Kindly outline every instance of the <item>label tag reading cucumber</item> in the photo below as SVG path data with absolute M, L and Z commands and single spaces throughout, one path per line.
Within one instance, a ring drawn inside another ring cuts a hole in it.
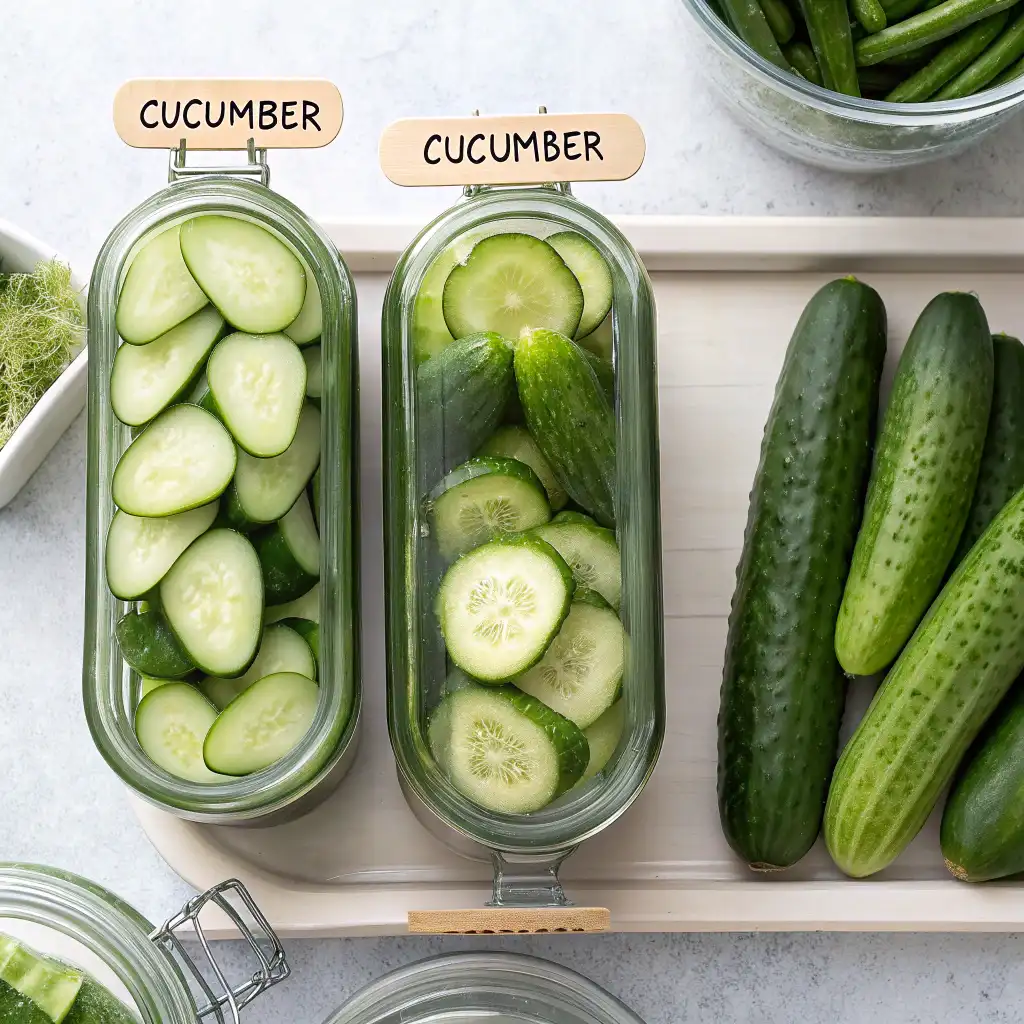
M 623 180 L 632 177 L 642 165 L 647 145 L 640 125 L 626 114 L 607 114 L 541 114 L 514 116 L 405 119 L 390 125 L 380 141 L 380 165 L 391 182 L 405 186 L 532 184 L 561 181 Z
M 343 116 L 342 98 L 335 84 L 323 79 L 161 79 L 133 79 L 124 83 L 115 95 L 113 116 L 116 130 L 124 143 L 136 148 L 174 148 L 184 139 L 189 150 L 245 150 L 251 138 L 257 148 L 320 148 L 332 142 L 340 132 Z

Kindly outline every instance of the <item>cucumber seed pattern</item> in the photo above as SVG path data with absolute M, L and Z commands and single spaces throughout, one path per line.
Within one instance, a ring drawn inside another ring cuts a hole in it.
M 468 612 L 480 620 L 474 627 L 473 632 L 475 636 L 488 641 L 496 646 L 517 638 L 524 631 L 523 619 L 532 615 L 536 608 L 536 594 L 527 582 L 517 577 L 501 580 L 492 575 L 479 581 L 471 590 L 467 606 Z
M 576 633 L 567 637 L 562 634 L 556 637 L 549 650 L 551 657 L 543 659 L 536 669 L 549 687 L 563 698 L 568 699 L 577 693 L 591 669 L 594 656 L 597 650 L 597 644 L 594 638 L 582 633 Z
M 536 757 L 523 741 L 510 733 L 498 721 L 488 718 L 481 718 L 475 721 L 471 735 L 467 742 L 469 767 L 474 776 L 485 782 L 496 782 L 509 787 L 531 779 L 536 769 Z
M 506 498 L 499 497 L 481 502 L 476 501 L 461 508 L 459 514 L 460 527 L 467 536 L 487 538 L 503 533 L 515 532 L 518 528 L 519 520 L 519 513 Z

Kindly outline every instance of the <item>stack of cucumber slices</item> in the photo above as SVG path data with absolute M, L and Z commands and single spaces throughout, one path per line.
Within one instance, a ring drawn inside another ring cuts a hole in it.
M 111 370 L 110 399 L 114 415 L 132 429 L 132 440 L 117 462 L 110 487 L 116 507 L 106 541 L 106 578 L 113 596 L 135 605 L 117 622 L 116 635 L 124 661 L 140 678 L 134 728 L 142 749 L 163 770 L 191 782 L 212 783 L 262 770 L 289 753 L 307 732 L 317 709 L 319 537 L 320 367 L 321 304 L 318 287 L 300 257 L 274 234 L 250 220 L 203 214 L 161 232 L 138 250 L 124 278 L 115 318 L 121 339 Z
M 434 608 L 452 668 L 441 699 L 429 716 L 429 740 L 436 760 L 458 791 L 488 811 L 512 814 L 534 813 L 605 767 L 619 743 L 623 724 L 622 686 L 627 638 L 619 617 L 621 562 L 615 532 L 615 429 L 612 354 L 612 273 L 595 244 L 578 232 L 564 231 L 544 239 L 521 232 L 457 239 L 428 270 L 413 310 L 413 336 L 417 363 L 418 473 L 433 545 L 446 565 Z

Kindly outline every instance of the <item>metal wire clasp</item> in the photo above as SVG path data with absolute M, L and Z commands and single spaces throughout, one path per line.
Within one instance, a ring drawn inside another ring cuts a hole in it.
M 187 145 L 185 138 L 181 138 L 179 146 L 169 150 L 168 181 L 172 183 L 184 177 L 192 177 L 210 174 L 257 177 L 265 187 L 269 187 L 270 169 L 265 148 L 256 148 L 254 138 L 249 138 L 247 144 L 248 162 L 244 165 L 200 166 L 186 166 Z
M 151 940 L 164 949 L 197 985 L 207 1002 L 197 1007 L 197 1020 L 213 1015 L 215 1020 L 229 1019 L 234 1024 L 238 1024 L 240 1011 L 265 991 L 288 977 L 290 970 L 281 942 L 243 884 L 236 879 L 230 879 L 189 900 L 179 913 L 150 935 Z M 199 919 L 201 913 L 211 902 L 228 916 L 257 958 L 259 966 L 250 979 L 233 989 L 216 958 Z M 195 963 L 175 931 L 187 925 L 191 925 L 191 932 L 185 932 L 184 939 L 199 941 L 208 965 L 220 990 L 219 995 L 204 975 L 202 965 Z M 252 920 L 246 920 L 228 896 L 236 898 Z

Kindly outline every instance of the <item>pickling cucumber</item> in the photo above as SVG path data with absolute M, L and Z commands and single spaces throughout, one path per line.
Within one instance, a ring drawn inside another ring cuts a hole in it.
M 966 521 L 977 479 L 989 418 L 993 389 L 993 345 L 985 314 L 975 295 L 944 292 L 931 301 L 919 317 L 900 360 L 875 453 L 866 507 L 836 627 L 836 653 L 845 671 L 858 676 L 876 673 L 890 664 L 909 638 L 940 587 Z
M 607 263 L 596 246 L 583 235 L 573 231 L 565 231 L 549 236 L 545 239 L 562 258 L 577 279 L 583 291 L 584 301 L 583 313 L 574 337 L 581 338 L 588 336 L 603 322 L 611 309 L 613 298 L 613 281 L 611 272 Z
M 529 466 L 541 481 L 547 494 L 549 504 L 553 512 L 563 508 L 568 500 L 568 495 L 558 482 L 553 471 L 531 435 L 525 428 L 517 425 L 506 425 L 495 431 L 477 452 L 477 456 L 485 457 L 489 456 L 514 459 Z
M 115 635 L 123 660 L 139 674 L 177 680 L 195 671 L 196 666 L 164 618 L 156 608 L 130 611 L 120 618 L 115 627 Z
M 968 748 L 1024 666 L 1024 490 L 1002 510 L 952 576 L 894 665 L 838 762 L 829 794 L 824 833 L 830 854 L 839 868 L 855 878 L 870 875 L 889 865 L 917 835 Z
M 205 739 L 217 716 L 217 710 L 189 683 L 170 683 L 152 691 L 141 700 L 135 712 L 135 731 L 140 746 L 153 762 L 171 774 L 192 782 L 211 783 L 227 780 L 209 769 L 203 759 L 203 746 Z
M 857 63 L 846 0 L 800 0 L 800 6 L 825 88 L 852 96 L 860 96 L 860 87 L 857 72 Z
M 597 526 L 591 519 L 572 513 L 564 513 L 547 524 L 534 528 L 533 533 L 553 546 L 564 559 L 572 571 L 578 590 L 582 588 L 597 592 L 613 608 L 618 610 L 621 597 L 621 557 L 614 533 L 610 530 Z
M 271 605 L 284 604 L 297 599 L 314 587 L 319 577 L 319 539 L 306 493 L 302 492 L 292 508 L 275 524 L 261 532 L 252 539 L 259 558 L 263 576 L 265 601 Z
M 306 289 L 302 307 L 298 315 L 283 331 L 291 340 L 301 347 L 316 343 L 322 334 L 322 304 L 319 288 L 310 270 L 300 257 L 306 282 Z
M 580 781 L 585 782 L 594 777 L 607 766 L 619 744 L 624 727 L 625 709 L 624 701 L 620 698 L 591 725 L 583 731 L 587 739 L 590 752 L 589 763 Z
M 433 261 L 423 277 L 413 305 L 411 329 L 414 361 L 419 364 L 435 356 L 454 341 L 444 317 L 443 308 L 443 292 L 448 276 L 456 265 L 464 262 L 481 236 L 477 231 L 460 236 L 439 254 Z
M 756 868 L 783 868 L 795 864 L 817 839 L 838 739 L 845 694 L 844 676 L 835 656 L 832 638 L 868 479 L 880 380 L 886 347 L 886 313 L 878 293 L 849 277 L 826 285 L 810 300 L 791 339 L 764 434 L 729 620 L 718 727 L 718 803 L 723 830 L 731 847 Z

